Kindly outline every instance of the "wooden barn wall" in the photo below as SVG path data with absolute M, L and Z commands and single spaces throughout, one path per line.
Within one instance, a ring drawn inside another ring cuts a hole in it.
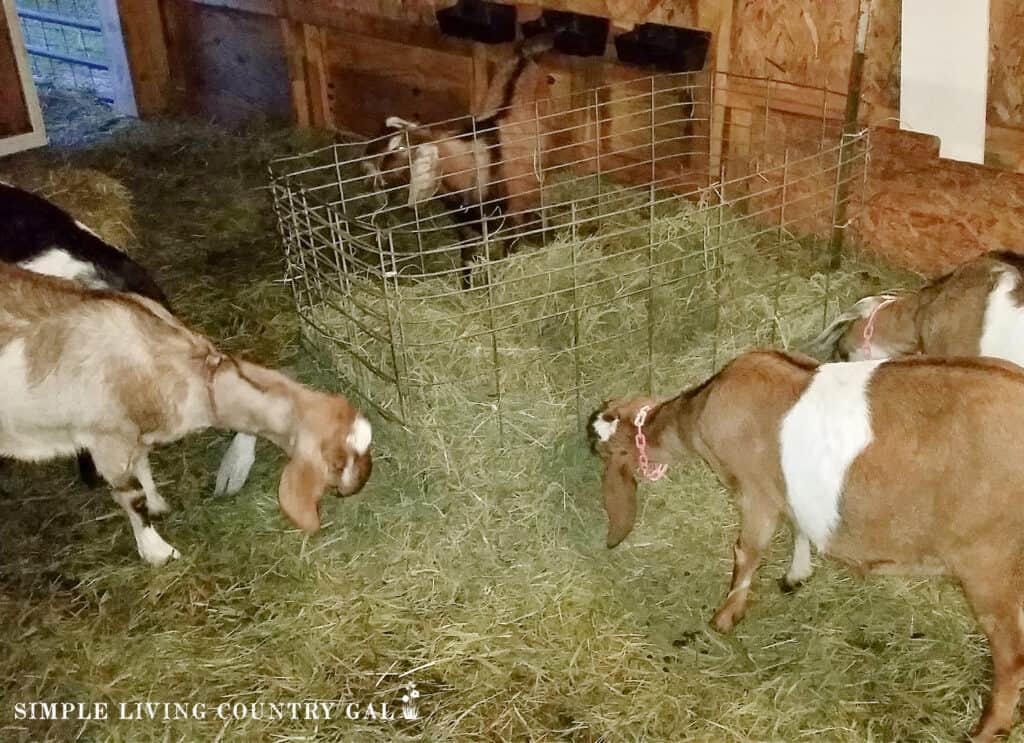
M 246 110 L 292 111 L 299 124 L 343 128 L 370 135 L 388 113 L 429 120 L 465 113 L 482 94 L 495 61 L 508 51 L 440 36 L 434 17 L 435 10 L 453 0 L 159 0 L 116 0 L 136 10 L 136 25 L 153 16 L 142 9 L 161 7 L 170 60 L 165 108 L 184 101 L 204 113 L 241 115 Z M 1024 220 L 1024 159 L 1024 9 L 1017 0 L 991 0 L 991 47 L 986 164 L 994 167 L 968 166 L 938 159 L 932 142 L 898 130 L 900 0 L 862 0 L 871 3 L 872 14 L 863 84 L 862 121 L 877 127 L 867 189 L 867 208 L 855 228 L 871 250 L 923 272 L 935 273 L 990 247 L 1014 247 Z M 709 29 L 716 35 L 709 66 L 739 74 L 846 91 L 859 0 L 542 0 L 519 4 L 520 18 L 538 14 L 541 6 L 609 17 L 616 33 L 646 21 Z M 615 65 L 585 60 L 559 61 L 551 70 L 555 93 L 575 92 L 606 81 Z M 743 147 L 743 127 L 756 117 L 757 105 L 744 96 L 721 90 L 718 100 L 732 129 L 723 133 L 728 147 Z M 797 129 L 800 115 L 813 119 L 810 98 L 803 112 L 798 105 L 783 113 Z M 134 45 L 137 54 L 153 54 L 148 45 Z M 830 106 L 830 118 L 838 120 L 842 106 Z M 161 83 L 159 73 L 149 86 L 155 91 Z
M 900 0 L 873 0 L 862 91 L 862 121 L 874 126 L 865 207 L 853 229 L 867 249 L 890 261 L 933 276 L 990 248 L 1024 248 L 1024 155 L 1024 9 L 1018 0 L 991 0 L 988 124 L 985 167 L 939 159 L 936 140 L 898 130 Z M 734 7 L 730 68 L 732 72 L 843 90 L 847 88 L 859 0 L 737 0 Z M 956 64 L 955 51 L 951 49 L 950 64 Z
M 274 18 L 230 9 L 197 6 L 191 19 L 194 71 L 187 100 L 191 107 L 219 120 L 236 123 L 259 112 L 283 118 L 291 118 L 291 98 L 285 49 L 279 24 Z

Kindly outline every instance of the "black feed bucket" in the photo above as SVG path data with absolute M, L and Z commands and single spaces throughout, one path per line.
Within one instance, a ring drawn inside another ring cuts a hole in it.
M 521 24 L 524 37 L 530 37 L 542 33 L 554 33 L 554 48 L 563 53 L 576 56 L 604 56 L 609 29 L 609 20 L 604 18 L 562 11 L 545 10 L 539 19 Z
M 615 42 L 618 58 L 622 61 L 630 64 L 647 67 L 651 66 L 671 72 L 681 72 L 700 71 L 704 67 L 710 42 L 710 33 L 691 29 L 678 28 L 656 24 L 641 24 L 631 31 L 617 36 Z
M 436 16 L 442 32 L 448 35 L 475 40 L 483 43 L 494 44 L 513 42 L 516 37 L 516 7 L 509 5 L 503 5 L 482 0 L 460 0 L 455 6 L 438 10 Z

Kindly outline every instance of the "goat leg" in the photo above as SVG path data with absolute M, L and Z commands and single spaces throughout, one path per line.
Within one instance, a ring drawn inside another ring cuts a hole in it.
M 801 584 L 811 576 L 813 572 L 809 539 L 794 526 L 794 544 L 791 564 L 784 578 L 780 580 L 780 586 L 784 592 L 791 592 L 799 588 Z
M 774 502 L 758 493 L 741 493 L 738 501 L 741 513 L 740 535 L 734 547 L 734 567 L 730 590 L 725 601 L 712 620 L 715 628 L 722 632 L 729 632 L 744 617 L 752 577 L 765 550 L 774 534 L 781 510 Z
M 89 452 L 85 450 L 80 450 L 77 455 L 77 467 L 80 478 L 85 485 L 90 488 L 94 488 L 98 486 L 100 481 L 94 462 Z
M 99 473 L 111 487 L 113 500 L 120 505 L 128 517 L 140 556 L 147 562 L 155 566 L 162 565 L 171 559 L 180 557 L 180 553 L 163 539 L 152 526 L 147 493 L 137 474 L 141 470 L 144 475 L 149 475 L 148 462 L 145 450 L 132 462 L 131 452 L 137 449 L 134 442 L 111 440 L 101 440 L 92 443 L 89 448 Z M 137 464 L 144 459 L 144 465 Z

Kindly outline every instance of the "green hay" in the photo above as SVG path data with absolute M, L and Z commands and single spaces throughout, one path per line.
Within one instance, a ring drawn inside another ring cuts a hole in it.
M 160 451 L 153 469 L 175 509 L 159 528 L 186 558 L 157 571 L 139 562 L 126 521 L 103 491 L 89 492 L 74 483 L 68 464 L 0 469 L 0 739 L 18 741 L 495 741 L 956 741 L 978 716 L 989 675 L 987 650 L 957 590 L 944 582 L 890 578 L 861 580 L 825 564 L 797 594 L 777 591 L 789 545 L 781 534 L 754 581 L 751 612 L 731 636 L 719 636 L 705 624 L 727 592 L 735 512 L 704 467 L 674 468 L 668 480 L 642 488 L 638 527 L 619 549 L 606 551 L 596 463 L 578 442 L 573 415 L 562 406 L 545 413 L 543 393 L 518 403 L 544 420 L 538 445 L 499 451 L 494 426 L 465 427 L 475 416 L 441 391 L 410 432 L 375 419 L 375 473 L 363 495 L 323 502 L 324 531 L 309 539 L 283 525 L 274 500 L 282 458 L 262 444 L 253 477 L 239 497 L 220 501 L 207 497 L 226 436 L 204 435 Z M 304 378 L 337 385 L 332 375 L 318 378 L 297 349 L 298 332 L 265 190 L 265 157 L 308 149 L 308 137 L 265 127 L 233 134 L 206 126 L 136 125 L 84 149 L 34 154 L 37 165 L 94 168 L 125 184 L 132 194 L 140 257 L 155 268 L 181 315 L 231 348 L 268 363 L 293 365 Z M 221 702 L 332 700 L 396 703 L 407 678 L 420 684 L 423 718 L 419 722 L 218 720 L 211 710 Z M 31 723 L 13 720 L 13 703 L 34 700 L 207 702 L 210 718 L 169 722 Z M 888 287 L 893 276 L 866 263 L 843 272 L 851 292 Z M 660 372 L 659 388 L 667 393 L 701 376 L 698 369 Z M 763 299 L 733 299 L 737 331 Z M 818 286 L 815 271 L 794 263 L 792 285 Z

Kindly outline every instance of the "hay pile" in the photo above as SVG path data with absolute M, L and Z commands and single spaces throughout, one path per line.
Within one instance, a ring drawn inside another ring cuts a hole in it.
M 0 739 L 20 741 L 475 741 L 513 740 L 618 741 L 955 741 L 978 715 L 988 672 L 986 649 L 957 591 L 941 581 L 858 580 L 827 565 L 797 594 L 782 595 L 773 582 L 785 571 L 782 534 L 754 582 L 751 612 L 731 637 L 718 636 L 705 625 L 727 588 L 736 515 L 704 467 L 673 470 L 668 480 L 643 488 L 637 529 L 619 549 L 606 551 L 596 463 L 578 442 L 573 407 L 553 400 L 557 379 L 518 399 L 536 443 L 501 450 L 494 425 L 477 425 L 479 402 L 438 390 L 407 430 L 375 418 L 375 472 L 363 495 L 323 502 L 323 532 L 308 539 L 285 526 L 276 511 L 276 488 L 282 460 L 269 446 L 261 445 L 252 479 L 237 499 L 208 498 L 225 437 L 201 436 L 158 452 L 155 476 L 176 509 L 159 529 L 186 557 L 158 571 L 139 563 L 126 521 L 104 491 L 83 491 L 66 465 L 0 469 Z M 301 134 L 264 128 L 232 133 L 205 127 L 152 124 L 127 128 L 115 138 L 35 164 L 94 168 L 125 184 L 132 192 L 142 260 L 157 270 L 181 316 L 232 347 L 266 363 L 294 365 L 303 378 L 337 386 L 336 374 L 319 377 L 296 349 L 298 333 L 264 185 L 266 156 L 309 149 Z M 323 700 L 396 705 L 410 679 L 422 692 L 419 721 L 252 719 L 219 719 L 217 704 Z M 13 720 L 13 703 L 35 700 L 127 703 L 157 701 L 207 704 L 206 718 L 43 723 Z M 768 321 L 771 292 L 745 297 L 741 278 L 757 279 L 765 259 L 755 246 L 724 261 L 732 292 L 721 313 L 737 344 Z M 711 371 L 686 358 L 706 355 L 699 324 L 690 339 L 659 360 L 658 392 L 670 392 Z M 897 283 L 884 269 L 854 262 L 831 280 L 855 293 Z M 786 295 L 816 298 L 824 276 L 794 253 Z M 444 363 L 470 364 L 466 350 Z M 617 381 L 624 390 L 641 384 L 632 377 Z
M 307 261 L 308 271 L 327 271 L 313 283 L 323 286 L 351 286 L 352 302 L 342 295 L 312 308 L 313 327 L 349 342 L 354 352 L 389 373 L 397 361 L 413 429 L 478 430 L 493 410 L 513 428 L 515 438 L 538 442 L 564 433 L 603 399 L 646 391 L 650 364 L 654 393 L 669 396 L 704 379 L 736 354 L 754 347 L 774 346 L 803 350 L 831 316 L 865 294 L 916 282 L 911 275 L 859 259 L 850 259 L 842 271 L 829 272 L 825 242 L 780 235 L 730 206 L 703 208 L 685 200 L 665 199 L 652 223 L 646 206 L 621 211 L 600 222 L 588 222 L 585 234 L 566 227 L 553 233 L 543 248 L 524 248 L 507 258 L 475 270 L 476 288 L 460 291 L 457 270 L 423 280 L 399 281 L 383 293 L 374 279 L 333 275 L 337 261 Z M 328 348 L 328 363 L 388 413 L 401 414 L 396 385 L 371 379 L 348 357 L 348 347 Z M 395 349 L 366 333 L 353 330 L 347 318 L 356 303 L 364 310 L 360 321 L 371 327 L 374 316 L 389 319 L 375 328 L 377 335 L 395 337 Z M 433 258 L 453 233 L 431 232 L 424 235 L 424 248 Z M 602 190 L 609 202 L 621 205 L 637 190 L 605 184 Z M 470 412 L 473 419 L 456 426 L 446 417 L 456 410 Z

